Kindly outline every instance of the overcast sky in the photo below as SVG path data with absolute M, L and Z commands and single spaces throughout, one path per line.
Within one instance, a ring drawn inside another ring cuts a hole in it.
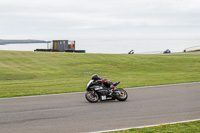
M 169 39 L 200 39 L 200 0 L 0 0 L 0 39 L 41 39 L 45 40 L 62 39 L 106 39 L 111 38 L 116 39 L 120 38 L 141 39 L 158 39 L 162 38 Z

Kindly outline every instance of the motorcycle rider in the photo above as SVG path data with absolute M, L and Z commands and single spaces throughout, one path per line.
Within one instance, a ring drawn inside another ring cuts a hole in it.
M 92 78 L 92 81 L 93 79 L 95 83 L 100 84 L 98 83 L 103 83 L 109 90 L 113 90 L 117 89 L 113 84 L 112 82 L 104 78 L 100 77 L 96 74 L 93 74 L 91 78 Z

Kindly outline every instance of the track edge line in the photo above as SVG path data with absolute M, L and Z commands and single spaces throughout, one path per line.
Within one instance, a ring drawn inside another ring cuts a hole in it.
M 135 128 L 142 128 L 151 127 L 163 125 L 172 124 L 183 123 L 188 122 L 199 121 L 200 119 L 191 119 L 193 120 L 188 120 L 173 122 L 163 123 L 151 125 L 138 126 L 134 127 L 123 128 L 117 129 L 105 130 L 101 131 L 89 132 L 87 133 L 100 133 L 111 132 L 120 131 L 127 130 Z

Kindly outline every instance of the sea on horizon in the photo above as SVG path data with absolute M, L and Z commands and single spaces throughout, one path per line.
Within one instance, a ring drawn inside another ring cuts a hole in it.
M 171 52 L 183 52 L 183 50 L 187 48 L 196 46 L 200 46 L 200 38 L 199 40 L 191 39 L 185 39 L 187 40 L 181 39 L 182 40 L 176 39 L 168 39 L 170 40 L 164 39 L 148 39 L 144 40 L 140 39 L 101 39 L 103 40 L 97 39 L 78 39 L 80 40 L 76 40 L 76 50 L 86 50 L 86 53 L 96 53 L 117 54 L 126 54 L 133 49 L 136 54 L 157 54 L 161 53 L 167 49 L 171 50 Z M 52 47 L 52 44 L 40 43 L 36 43 L 32 44 L 16 44 L 0 45 L 0 50 L 4 50 L 23 51 L 33 51 L 36 49 L 46 49 Z

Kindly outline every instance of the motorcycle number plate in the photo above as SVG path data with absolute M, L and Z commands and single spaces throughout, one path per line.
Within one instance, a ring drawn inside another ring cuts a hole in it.
M 106 96 L 101 96 L 102 101 L 103 100 L 106 100 Z

